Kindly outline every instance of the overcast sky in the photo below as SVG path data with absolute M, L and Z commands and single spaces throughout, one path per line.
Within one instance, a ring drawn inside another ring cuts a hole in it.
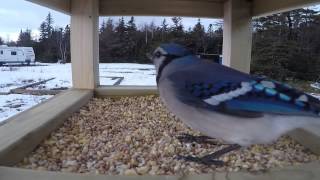
M 23 0 L 7 0 L 1 1 L 0 12 L 0 35 L 5 41 L 10 40 L 16 41 L 18 36 L 21 29 L 31 29 L 33 33 L 32 35 L 37 39 L 39 32 L 38 27 L 39 29 L 40 24 L 45 18 L 50 11 L 55 21 L 54 26 L 64 27 L 70 23 L 70 17 L 61 13 L 45 8 Z M 136 17 L 136 22 L 137 26 L 154 21 L 155 24 L 160 24 L 164 17 Z M 183 25 L 187 28 L 191 27 L 197 22 L 198 18 L 183 18 Z M 218 20 L 214 19 L 201 18 L 202 23 L 206 28 L 210 24 L 215 24 Z M 120 17 L 112 17 L 116 23 L 119 18 Z M 168 23 L 171 23 L 170 17 L 166 17 Z M 130 17 L 125 17 L 126 22 Z M 100 22 L 102 19 L 100 17 Z

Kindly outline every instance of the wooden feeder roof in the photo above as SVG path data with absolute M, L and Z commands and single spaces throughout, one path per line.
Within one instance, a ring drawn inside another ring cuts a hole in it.
M 129 15 L 158 16 L 179 16 L 200 17 L 223 18 L 224 6 L 225 0 L 99 0 L 99 15 L 102 16 Z M 320 2 L 319 0 L 251 0 L 247 0 L 252 2 L 251 13 L 252 11 L 252 17 L 255 17 L 285 11 L 316 4 Z M 26 0 L 34 3 L 59 11 L 67 14 L 71 14 L 71 3 L 78 3 L 77 0 Z

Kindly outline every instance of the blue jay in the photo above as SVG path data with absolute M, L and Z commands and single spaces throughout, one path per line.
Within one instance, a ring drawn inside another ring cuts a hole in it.
M 282 135 L 293 129 L 320 124 L 320 102 L 319 100 L 288 85 L 263 77 L 256 77 L 230 68 L 225 66 L 204 60 L 199 58 L 182 46 L 174 43 L 163 44 L 156 49 L 150 58 L 155 65 L 157 73 L 156 79 L 161 99 L 169 110 L 190 127 L 210 137 L 222 139 L 231 144 L 236 144 L 222 151 L 223 153 L 236 149 L 241 146 L 248 146 L 254 144 L 264 144 L 272 142 Z M 188 157 L 184 159 L 195 161 L 203 161 L 201 160 Z M 211 157 L 218 158 L 215 152 Z M 213 160 L 211 162 L 217 163 L 219 161 Z

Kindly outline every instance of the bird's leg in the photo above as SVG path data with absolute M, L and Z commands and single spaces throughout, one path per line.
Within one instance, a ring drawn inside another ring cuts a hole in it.
M 218 145 L 218 143 L 211 141 L 215 139 L 207 136 L 195 136 L 188 134 L 183 134 L 177 137 L 177 139 L 181 142 L 186 143 L 190 143 L 195 142 L 201 144 L 207 144 Z
M 200 157 L 186 156 L 178 156 L 178 159 L 182 159 L 186 161 L 194 162 L 207 165 L 213 165 L 220 166 L 224 165 L 224 162 L 220 160 L 218 160 L 218 158 L 225 154 L 238 149 L 242 147 L 241 146 L 236 144 L 234 144 L 227 147 L 217 151 L 211 154 Z

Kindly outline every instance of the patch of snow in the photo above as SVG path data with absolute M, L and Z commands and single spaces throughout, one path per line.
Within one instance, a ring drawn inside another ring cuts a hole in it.
M 0 95 L 0 122 L 1 122 L 15 115 L 16 114 L 26 110 L 52 97 L 51 95 L 36 96 L 32 95 L 11 94 L 10 94 L 8 95 Z
M 60 64 L 36 63 L 36 66 L 20 66 L 19 64 L 12 66 L 4 66 L 0 67 L 0 93 L 8 93 L 13 89 L 18 88 L 33 83 L 53 78 L 56 78 L 43 84 L 28 88 L 26 89 L 32 90 L 43 89 L 48 90 L 58 88 L 70 88 L 72 84 L 71 64 Z M 123 77 L 120 85 L 152 86 L 156 86 L 155 68 L 154 65 L 127 63 L 99 63 L 100 85 L 114 85 L 119 79 Z M 0 95 L 0 122 L 41 102 L 51 97 L 46 95 L 44 96 L 22 95 L 18 94 L 11 94 L 9 95 Z
M 320 94 L 316 93 L 310 93 L 310 95 L 320 100 Z
M 104 63 L 100 63 L 99 65 L 100 83 L 102 85 L 112 85 L 117 81 L 115 80 L 111 80 L 110 76 L 113 77 L 124 77 L 124 78 L 120 85 L 126 85 L 147 86 L 156 86 L 156 73 L 154 65 L 143 64 L 123 63 L 109 63 L 111 64 Z
M 309 85 L 312 87 L 318 89 L 320 89 L 320 83 L 318 82 L 316 82 Z
M 12 89 L 26 85 L 31 83 L 29 82 L 37 82 L 51 78 L 55 78 L 55 79 L 47 82 L 44 89 L 49 89 L 63 87 L 71 87 L 71 68 L 70 64 L 37 64 L 38 66 L 4 67 L 0 67 L 0 92 L 8 92 Z
M 37 63 L 36 66 L 22 66 L 4 67 L 0 67 L 0 92 L 10 92 L 10 90 L 32 83 L 42 81 L 47 79 L 56 78 L 43 84 L 27 89 L 45 89 L 47 90 L 57 88 L 70 88 L 72 85 L 71 64 L 55 64 Z M 124 77 L 124 78 L 120 85 L 134 85 L 141 86 L 150 85 L 156 86 L 155 74 L 156 74 L 155 70 L 154 65 L 143 64 L 125 63 L 100 63 L 99 67 L 100 81 L 100 85 L 112 85 L 119 79 L 112 79 L 112 77 Z
M 37 63 L 36 66 L 24 66 L 0 67 L 0 93 L 10 92 L 10 90 L 32 83 L 41 81 L 52 78 L 54 79 L 38 86 L 29 88 L 27 89 L 45 89 L 47 90 L 55 88 L 70 88 L 72 85 L 71 64 L 55 64 Z M 100 85 L 113 85 L 118 81 L 120 77 L 124 78 L 119 85 L 154 86 L 156 86 L 156 73 L 154 65 L 127 63 L 100 63 L 99 67 Z M 53 96 L 49 95 L 38 96 L 30 95 L 11 94 L 9 95 L 0 95 L 0 122 L 12 116 L 48 99 Z M 319 99 L 320 99 L 320 94 L 311 93 L 311 95 Z M 319 84 L 312 84 L 320 86 Z

